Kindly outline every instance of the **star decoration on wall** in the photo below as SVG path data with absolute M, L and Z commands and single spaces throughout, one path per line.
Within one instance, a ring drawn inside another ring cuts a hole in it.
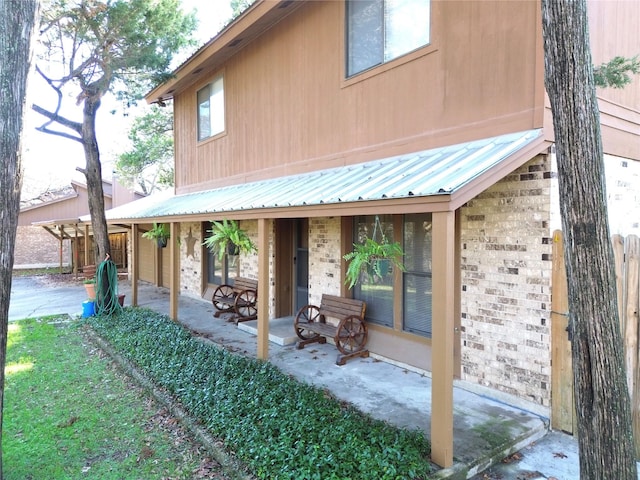
M 194 254 L 194 250 L 195 244 L 197 240 L 192 234 L 192 230 L 190 227 L 189 232 L 189 233 L 185 240 L 187 247 L 187 257 L 192 256 L 190 257 L 195 258 Z

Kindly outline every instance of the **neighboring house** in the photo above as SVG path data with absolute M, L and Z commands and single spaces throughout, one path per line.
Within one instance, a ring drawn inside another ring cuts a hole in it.
M 71 185 L 54 190 L 49 190 L 34 198 L 22 201 L 18 221 L 14 259 L 14 269 L 53 267 L 72 267 L 74 271 L 81 270 L 85 264 L 95 264 L 93 241 L 85 245 L 85 238 L 92 239 L 92 230 L 89 222 L 84 222 L 79 218 L 89 213 L 87 185 L 76 180 L 72 180 Z M 119 267 L 128 268 L 127 226 L 109 225 L 109 235 L 113 260 Z M 115 180 L 111 182 L 104 180 L 103 184 L 105 208 L 108 209 L 141 198 L 140 194 L 134 193 L 124 187 Z
M 145 199 L 107 213 L 111 223 L 130 223 L 139 240 L 133 243 L 133 288 L 146 264 L 142 252 L 150 243 L 138 237 L 153 222 L 169 222 L 175 241 L 163 252 L 166 284 L 171 287 L 171 317 L 177 317 L 177 294 L 210 298 L 215 287 L 239 274 L 259 280 L 258 356 L 268 358 L 268 319 L 293 315 L 301 305 L 318 302 L 323 292 L 366 299 L 370 351 L 382 359 L 432 374 L 432 436 L 434 461 L 446 467 L 452 463 L 452 379 L 459 378 L 527 399 L 547 414 L 551 400 L 551 278 L 553 229 L 560 227 L 551 116 L 544 88 L 540 2 L 464 1 L 258 1 L 175 71 L 172 79 L 150 92 L 146 100 L 161 103 L 173 98 L 175 117 L 175 197 L 162 200 Z M 638 232 L 640 144 L 640 79 L 636 78 L 625 90 L 598 90 L 606 162 L 627 184 L 618 202 L 634 201 L 633 214 L 617 226 Z M 598 64 L 618 55 L 632 56 L 640 52 L 640 2 L 589 2 L 593 59 Z M 406 272 L 395 272 L 381 282 L 361 284 L 351 291 L 344 285 L 346 263 L 341 259 L 363 235 L 381 232 L 404 244 Z M 258 254 L 245 256 L 234 267 L 200 247 L 210 220 L 236 219 L 258 244 Z

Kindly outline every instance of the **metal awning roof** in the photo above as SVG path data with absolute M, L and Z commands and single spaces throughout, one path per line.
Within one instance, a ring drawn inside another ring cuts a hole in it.
M 453 197 L 497 169 L 507 163 L 511 170 L 501 172 L 501 177 L 493 178 L 492 184 L 548 147 L 539 128 L 445 147 L 421 151 L 373 161 L 307 173 L 223 187 L 189 194 L 153 196 L 132 202 L 107 211 L 107 221 L 168 219 L 172 217 L 201 217 L 205 215 L 214 218 L 226 217 L 231 218 L 236 214 L 249 211 L 257 218 L 276 211 L 319 207 L 328 208 L 355 206 L 363 202 L 373 202 L 377 205 L 399 199 L 427 199 L 440 196 Z M 459 198 L 456 208 L 471 198 Z M 517 156 L 519 163 L 508 162 Z

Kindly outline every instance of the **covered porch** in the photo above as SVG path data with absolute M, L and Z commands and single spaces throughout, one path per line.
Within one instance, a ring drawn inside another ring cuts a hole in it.
M 459 376 L 460 334 L 460 231 L 457 211 L 466 202 L 548 147 L 539 129 L 367 163 L 243 184 L 158 200 L 147 198 L 110 211 L 107 218 L 112 222 L 131 224 L 131 302 L 138 306 L 139 261 L 138 227 L 150 221 L 169 223 L 171 238 L 180 238 L 180 224 L 186 222 L 204 222 L 212 219 L 248 220 L 257 221 L 258 318 L 255 345 L 257 358 L 275 362 L 274 346 L 269 342 L 269 307 L 272 300 L 270 286 L 279 280 L 270 276 L 271 246 L 274 221 L 288 218 L 345 218 L 359 215 L 431 213 L 433 234 L 431 248 L 433 281 L 431 312 L 433 324 L 430 349 L 425 347 L 424 356 L 430 355 L 433 366 L 428 386 L 429 406 L 413 413 L 422 416 L 432 442 L 432 460 L 441 467 L 450 467 L 461 454 L 455 445 L 454 413 L 459 400 L 454 397 L 454 379 Z M 169 244 L 169 284 L 168 315 L 181 323 L 185 315 L 181 308 L 181 245 L 172 240 Z M 342 261 L 339 281 L 342 297 L 350 295 L 343 282 L 346 263 Z M 351 249 L 351 238 L 342 233 L 342 254 Z

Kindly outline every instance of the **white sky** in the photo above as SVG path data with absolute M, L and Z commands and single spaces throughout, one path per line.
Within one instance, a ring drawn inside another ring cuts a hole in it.
M 84 176 L 75 171 L 76 167 L 85 167 L 84 154 L 80 143 L 60 137 L 35 131 L 36 126 L 42 125 L 44 118 L 31 110 L 30 105 L 36 101 L 44 107 L 54 109 L 56 98 L 51 89 L 35 73 L 30 81 L 28 105 L 23 136 L 23 162 L 25 173 L 22 194 L 22 200 L 35 197 L 50 188 L 58 188 L 69 184 L 73 178 L 84 182 Z M 130 111 L 129 115 L 123 115 L 123 107 L 113 98 L 104 98 L 97 116 L 97 132 L 104 177 L 109 179 L 113 161 L 128 148 L 127 132 L 136 111 Z M 181 0 L 185 11 L 197 10 L 199 25 L 196 35 L 199 47 L 214 36 L 228 20 L 231 14 L 229 0 Z M 68 118 L 75 121 L 81 121 L 82 105 L 64 111 Z M 75 105 L 73 99 L 63 99 L 63 105 Z

